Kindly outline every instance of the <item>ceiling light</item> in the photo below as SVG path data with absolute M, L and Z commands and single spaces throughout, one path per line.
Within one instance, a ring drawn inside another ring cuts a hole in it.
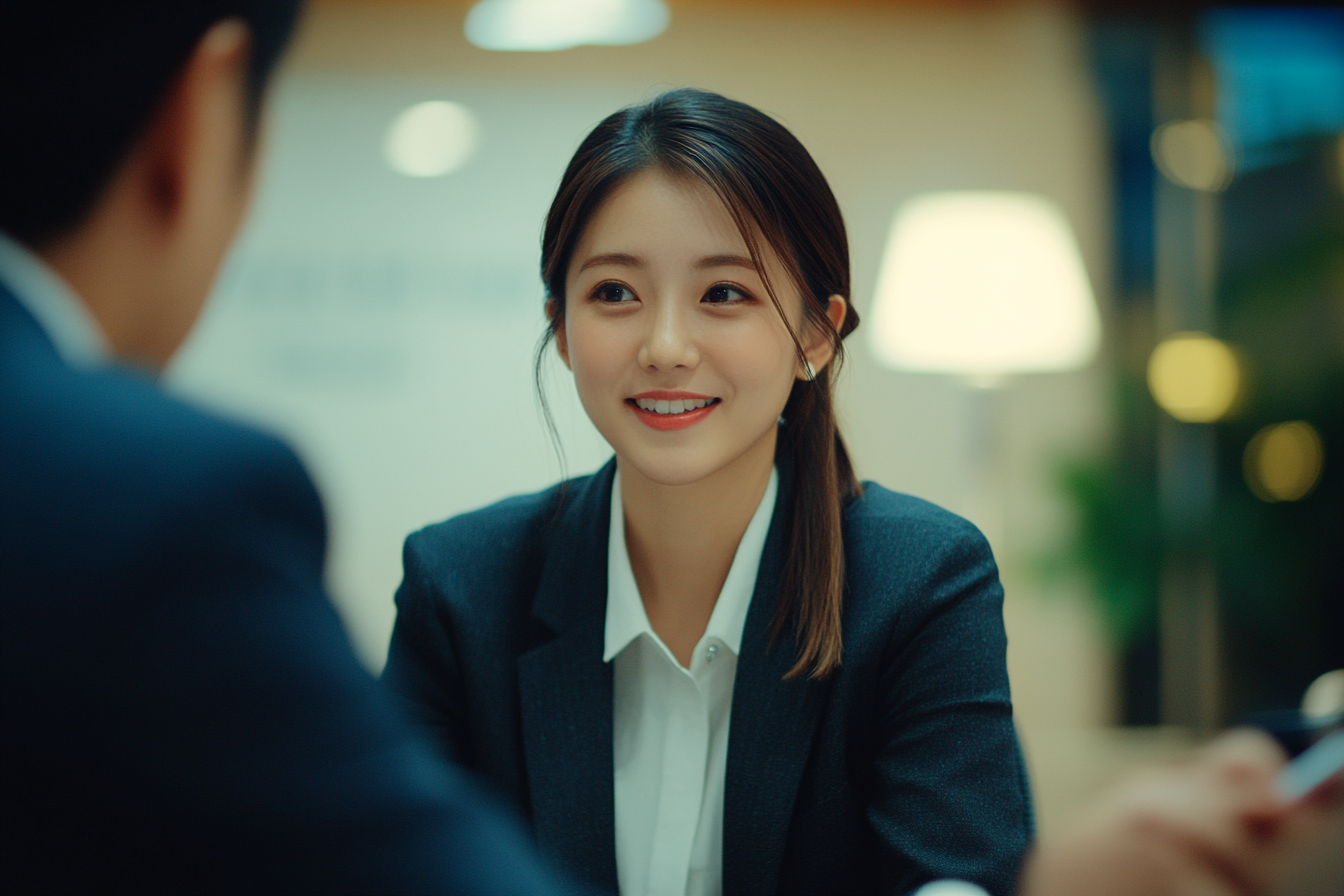
M 666 29 L 669 19 L 668 9 L 661 0 L 482 0 L 468 12 L 463 30 L 472 44 L 488 50 L 553 51 L 589 44 L 620 45 L 638 43 L 652 39 Z
M 444 101 L 426 101 L 412 106 L 398 115 L 389 128 L 384 143 L 385 160 L 394 171 L 411 177 L 436 177 L 455 171 L 469 160 L 477 145 L 479 130 L 475 118 L 469 110 L 456 103 Z

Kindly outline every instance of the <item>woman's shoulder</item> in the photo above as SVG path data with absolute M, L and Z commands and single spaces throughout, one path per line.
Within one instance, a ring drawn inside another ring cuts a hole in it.
M 845 509 L 846 534 L 848 538 L 896 539 L 913 547 L 923 547 L 951 542 L 984 542 L 984 538 L 974 524 L 962 517 L 934 503 L 911 495 L 893 491 L 871 481 L 864 481 L 861 493 L 848 502 Z
M 997 583 L 997 570 L 989 543 L 973 523 L 929 501 L 889 490 L 872 482 L 863 483 L 863 492 L 846 506 L 844 534 L 848 577 L 856 598 L 876 601 L 875 607 L 886 605 L 892 600 L 908 607 L 911 600 L 924 601 L 947 595 L 973 583 Z

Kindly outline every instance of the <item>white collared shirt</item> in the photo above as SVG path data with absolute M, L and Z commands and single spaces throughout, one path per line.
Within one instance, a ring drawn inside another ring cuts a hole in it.
M 108 359 L 109 353 L 105 337 L 95 319 L 62 279 L 39 258 L 22 245 L 0 231 L 0 278 L 17 299 L 37 321 L 66 363 L 73 367 L 86 368 L 98 366 Z
M 627 550 L 619 471 L 613 481 L 610 521 L 604 662 L 614 662 L 614 761 L 616 852 L 620 896 L 718 896 L 722 891 L 722 838 L 724 795 L 731 703 L 741 639 L 777 494 L 777 474 L 773 469 L 767 489 L 741 540 L 705 631 L 695 648 L 690 669 L 683 668 L 650 626 L 636 583 Z

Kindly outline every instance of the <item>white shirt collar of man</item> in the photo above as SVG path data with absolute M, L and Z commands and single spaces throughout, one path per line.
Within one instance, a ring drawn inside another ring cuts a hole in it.
M 109 352 L 105 337 L 94 318 L 59 275 L 25 247 L 0 231 L 0 278 L 19 301 L 38 322 L 67 364 L 81 369 L 99 366 L 108 360 Z
M 736 656 L 740 651 L 742 634 L 775 504 L 778 487 L 778 473 L 773 468 L 767 488 L 741 540 L 705 632 L 696 649 L 693 665 L 703 661 L 706 648 L 716 641 Z M 605 628 L 604 662 L 609 662 L 641 635 L 646 635 L 675 664 L 676 660 L 651 627 L 636 584 L 626 544 L 619 469 L 613 477 L 610 519 L 608 559 L 608 589 Z

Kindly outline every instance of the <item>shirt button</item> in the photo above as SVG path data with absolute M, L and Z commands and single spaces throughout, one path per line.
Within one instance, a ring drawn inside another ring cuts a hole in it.
M 718 651 L 718 646 L 712 644 L 707 647 L 705 652 L 706 662 L 713 663 Z

